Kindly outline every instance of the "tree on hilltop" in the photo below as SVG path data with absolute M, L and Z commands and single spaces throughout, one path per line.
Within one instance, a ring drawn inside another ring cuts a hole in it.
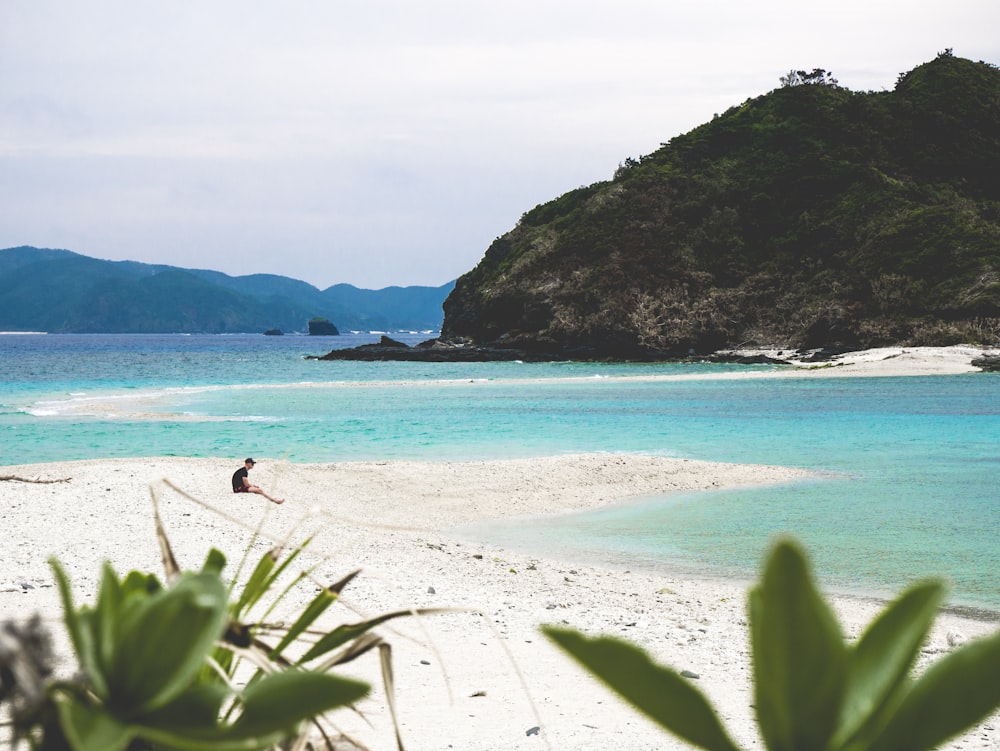
M 779 78 L 783 87 L 790 87 L 802 85 L 823 85 L 835 88 L 839 86 L 839 82 L 834 78 L 832 73 L 823 69 L 816 68 L 809 72 L 802 70 L 790 70 L 788 74 Z

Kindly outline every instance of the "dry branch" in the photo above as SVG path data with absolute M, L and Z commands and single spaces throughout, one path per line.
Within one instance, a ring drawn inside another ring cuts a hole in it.
M 25 478 L 14 475 L 6 475 L 4 476 L 0 476 L 0 481 L 12 481 L 28 483 L 45 484 L 60 483 L 69 482 L 71 478 L 51 479 L 35 479 Z

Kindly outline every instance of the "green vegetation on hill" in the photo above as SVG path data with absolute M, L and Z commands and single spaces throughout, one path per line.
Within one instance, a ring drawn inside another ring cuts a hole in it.
M 851 92 L 822 70 L 783 78 L 781 88 L 743 103 L 638 160 L 627 159 L 611 180 L 579 188 L 525 213 L 518 225 L 493 243 L 478 266 L 460 279 L 446 302 L 442 337 L 471 342 L 626 357 L 706 352 L 734 346 L 859 347 L 899 343 L 941 345 L 966 341 L 997 342 L 1000 334 L 1000 69 L 956 57 L 949 51 L 899 77 L 893 92 Z
M 169 266 L 98 260 L 68 251 L 23 247 L 0 250 L 0 330 L 105 333 L 227 333 L 260 332 L 276 328 L 286 331 L 305 331 L 309 318 L 326 317 L 343 330 L 438 330 L 442 319 L 441 303 L 452 287 L 451 283 L 438 287 L 391 287 L 381 290 L 365 290 L 341 283 L 323 291 L 301 281 L 274 275 L 229 276 L 217 271 L 183 269 Z

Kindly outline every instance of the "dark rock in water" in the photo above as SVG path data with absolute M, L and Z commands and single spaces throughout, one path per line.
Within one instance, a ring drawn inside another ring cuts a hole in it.
M 269 329 L 263 332 L 265 336 L 282 336 L 283 332 L 279 329 Z
M 983 355 L 983 356 L 976 358 L 971 361 L 971 365 L 987 372 L 1000 372 L 1000 355 Z
M 327 318 L 314 318 L 309 320 L 308 325 L 308 333 L 312 336 L 339 336 L 339 331 Z
M 564 362 L 568 361 L 591 362 L 621 361 L 650 362 L 702 361 L 747 364 L 788 364 L 785 360 L 772 358 L 765 355 L 740 355 L 717 353 L 703 356 L 693 353 L 663 352 L 616 346 L 606 341 L 589 346 L 583 345 L 566 346 L 551 342 L 510 338 L 483 344 L 472 344 L 466 341 L 441 338 L 424 341 L 412 347 L 383 335 L 379 342 L 345 349 L 334 350 L 325 355 L 308 358 L 324 360 L 396 361 L 447 362 Z
M 387 361 L 454 362 L 514 361 L 518 360 L 533 361 L 558 359 L 563 360 L 570 358 L 550 355 L 539 357 L 520 349 L 510 349 L 457 344 L 437 339 L 425 341 L 412 347 L 383 336 L 379 343 L 362 345 L 352 348 L 334 350 L 325 355 L 308 359 L 332 360 Z
M 751 355 L 739 355 L 731 354 L 717 353 L 704 358 L 706 361 L 716 363 L 747 364 L 775 364 L 788 365 L 787 361 L 781 359 L 777 359 L 763 354 Z
M 381 335 L 379 343 L 378 341 L 378 346 L 387 347 L 401 347 L 405 348 L 409 346 L 397 340 L 395 340 L 385 335 Z
M 508 339 L 481 345 L 471 344 L 466 341 L 441 338 L 424 341 L 412 347 L 383 336 L 380 342 L 351 348 L 334 350 L 325 355 L 307 359 L 334 360 L 449 362 L 476 362 L 511 361 L 534 362 L 595 361 L 670 361 L 688 359 L 675 353 L 653 353 L 625 347 L 610 348 L 604 343 L 593 346 L 567 346 L 534 340 L 525 341 Z
M 825 347 L 801 358 L 801 362 L 829 362 L 846 353 L 856 351 L 856 348 Z M 804 354 L 804 350 L 800 350 L 800 353 Z

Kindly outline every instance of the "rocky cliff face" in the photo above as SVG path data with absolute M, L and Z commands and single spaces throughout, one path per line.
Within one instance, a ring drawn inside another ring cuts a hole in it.
M 327 318 L 313 318 L 308 321 L 308 334 L 311 336 L 339 336 L 339 330 Z
M 525 213 L 516 227 L 494 241 L 476 268 L 460 278 L 444 304 L 443 340 L 492 347 L 595 358 L 659 358 L 744 346 L 856 348 L 892 344 L 996 343 L 1000 335 L 1000 69 L 958 58 L 948 52 L 900 77 L 893 92 L 855 93 L 828 82 L 784 87 L 740 105 L 638 160 L 627 160 L 611 180 L 580 188 Z

